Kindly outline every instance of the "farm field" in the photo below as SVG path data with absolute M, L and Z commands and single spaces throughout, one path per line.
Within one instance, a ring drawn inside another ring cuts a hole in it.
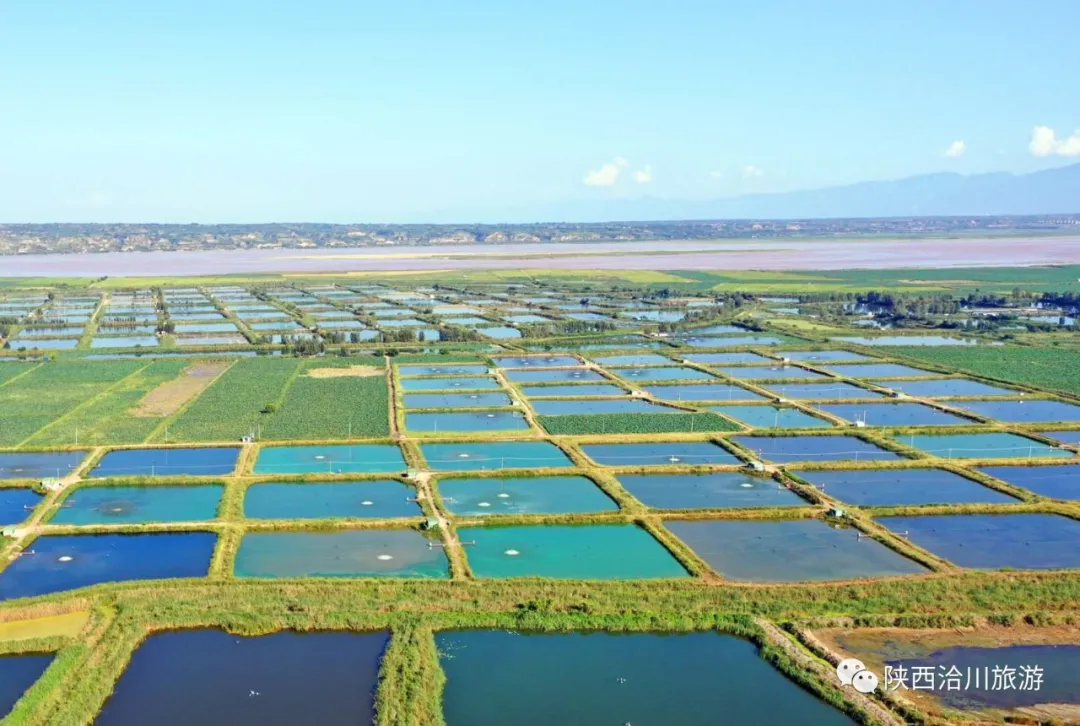
M 502 723 L 510 712 L 525 720 L 556 693 L 576 693 L 601 722 L 611 719 L 609 691 L 582 689 L 580 679 L 599 673 L 613 690 L 636 673 L 633 713 L 669 723 L 713 672 L 755 674 L 710 691 L 710 710 L 737 706 L 741 722 L 955 726 L 1023 720 L 1046 703 L 867 696 L 839 683 L 831 663 L 851 655 L 885 670 L 877 633 L 894 629 L 918 641 L 947 633 L 1004 649 L 1052 644 L 1080 648 L 1080 519 L 1079 387 L 1068 352 L 1073 330 L 1039 331 L 1058 347 L 1019 344 L 1008 331 L 864 330 L 859 301 L 820 299 L 805 291 L 819 277 L 858 289 L 860 277 L 830 273 L 768 273 L 661 273 L 527 276 L 487 273 L 428 281 L 382 277 L 171 280 L 150 291 L 110 284 L 78 294 L 57 289 L 49 304 L 108 294 L 107 308 L 143 299 L 161 301 L 162 315 L 214 325 L 284 314 L 304 337 L 248 339 L 180 346 L 167 332 L 153 349 L 0 350 L 0 440 L 0 679 L 0 718 L 25 726 L 139 721 L 192 676 L 163 679 L 161 665 L 200 657 L 198 688 L 241 711 L 258 706 L 264 720 L 280 715 L 262 701 L 270 663 L 338 707 L 371 724 Z M 289 660 L 340 656 L 349 651 L 365 685 Z M 832 339 L 877 337 L 973 340 L 963 345 L 862 345 Z M 1080 708 L 1080 697 L 1047 675 L 1056 717 Z M 396 319 L 416 319 L 438 339 L 390 332 Z M 331 320 L 375 334 L 355 339 L 329 331 Z M 1076 663 L 1069 649 L 1045 656 L 1063 671 Z M 473 335 L 445 318 L 490 321 Z M 0 306 L 17 307 L 21 289 L 2 287 Z M 484 327 L 513 328 L 521 337 L 485 338 Z M 521 659 L 521 668 L 485 668 L 497 658 Z M 210 716 L 183 697 L 176 711 Z M 529 670 L 545 656 L 565 665 Z M 355 653 L 335 637 L 359 638 Z M 933 658 L 914 646 L 903 658 Z M 20 683 L 5 703 L 2 683 Z

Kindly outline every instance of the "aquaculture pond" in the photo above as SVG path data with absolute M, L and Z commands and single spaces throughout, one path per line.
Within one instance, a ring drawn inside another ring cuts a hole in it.
M 112 487 L 80 487 L 71 492 L 55 511 L 49 520 L 50 524 L 84 525 L 101 524 L 138 524 L 152 522 L 177 522 L 210 520 L 215 518 L 224 488 L 220 485 L 199 485 L 195 486 L 134 486 Z
M 88 475 L 93 478 L 141 476 L 218 476 L 231 474 L 235 468 L 240 449 L 235 447 L 207 447 L 197 448 L 124 449 L 107 452 Z
M 1021 569 L 1058 569 L 1080 568 L 1080 522 L 1057 514 L 1012 514 L 939 515 L 916 517 L 882 517 L 877 520 L 893 532 L 904 533 L 911 542 L 962 567 L 980 569 L 1016 568 Z
M 475 392 L 477 393 L 416 394 L 408 394 L 404 397 L 405 407 L 410 408 L 459 408 L 496 407 L 511 406 L 511 398 L 503 392 L 493 393 Z
M 361 444 L 353 445 L 265 447 L 261 449 L 253 470 L 255 474 L 352 473 L 387 473 L 404 471 L 407 465 L 397 445 Z
M 510 431 L 529 430 L 529 425 L 523 414 L 516 411 L 482 411 L 478 412 L 432 413 L 407 413 L 405 418 L 407 431 L 428 433 L 449 432 L 502 431 Z
M 996 400 L 998 401 L 967 401 L 957 404 L 957 408 L 962 408 L 999 421 L 1019 423 L 1042 422 L 1073 422 L 1080 421 L 1080 406 L 1073 405 L 1053 400 L 1030 400 L 1008 401 Z
M 792 408 L 780 408 L 769 406 L 717 406 L 709 409 L 755 428 L 823 428 L 832 426 L 831 422 L 810 415 L 798 409 Z
M 932 455 L 948 459 L 963 458 L 1073 458 L 1073 454 L 1066 450 L 1061 450 L 1031 439 L 1010 433 L 975 433 L 971 434 L 944 434 L 904 435 L 896 437 L 898 442 Z
M 501 389 L 500 384 L 492 377 L 476 377 L 474 378 L 410 378 L 402 379 L 400 383 L 403 390 L 407 392 L 445 390 L 449 391 L 458 390 L 480 390 Z
M 657 354 L 647 353 L 649 354 L 636 354 L 593 357 L 594 361 L 602 365 L 609 366 L 661 365 L 666 365 L 670 366 L 673 362 L 671 358 Z
M 29 517 L 32 511 L 41 500 L 41 496 L 32 490 L 19 488 L 0 488 L 0 526 L 16 524 L 21 523 Z
M 438 490 L 447 509 L 458 516 L 534 514 L 563 514 L 589 512 L 615 511 L 619 506 L 591 480 L 581 476 L 549 476 L 551 477 L 483 478 L 447 478 L 438 480 Z
M 621 396 L 626 394 L 625 390 L 613 384 L 581 384 L 573 385 L 536 386 L 522 388 L 522 393 L 528 398 L 547 397 L 599 396 Z
M 875 427 L 882 426 L 931 426 L 938 425 L 947 426 L 967 425 L 977 423 L 973 420 L 945 412 L 930 406 L 917 403 L 878 403 L 850 404 L 821 404 L 814 407 L 853 423 L 860 422 L 867 426 Z
M 856 437 L 843 435 L 835 436 L 736 436 L 731 439 L 761 458 L 779 463 L 798 461 L 814 462 L 831 461 L 879 461 L 897 459 L 898 455 Z
M 271 532 L 249 532 L 243 535 L 236 557 L 235 572 L 237 577 L 279 578 L 284 577 L 390 577 L 445 578 L 449 576 L 449 564 L 438 539 L 431 540 L 422 533 L 411 529 L 366 529 L 362 530 Z
M 713 337 L 680 336 L 675 339 L 692 347 L 708 348 L 719 347 L 730 347 L 759 345 L 763 346 L 770 345 L 781 345 L 784 341 L 780 338 L 773 336 L 747 336 Z
M 795 366 L 775 366 L 756 366 L 726 367 L 716 369 L 723 375 L 744 380 L 831 380 L 827 375 Z
M 653 443 L 585 444 L 580 447 L 585 454 L 600 465 L 607 466 L 681 465 L 732 465 L 742 463 L 737 457 L 718 445 L 708 442 L 663 442 Z
M 715 570 L 727 579 L 754 582 L 797 582 L 907 575 L 925 572 L 923 567 L 870 538 L 859 538 L 857 529 L 834 526 L 814 519 L 779 521 L 706 521 L 665 521 L 663 525 L 684 542 Z
M 4 719 L 23 695 L 44 673 L 53 660 L 54 654 L 32 653 L 34 654 L 0 655 L 0 720 Z
M 645 400 L 632 398 L 610 398 L 606 399 L 586 400 L 538 400 L 530 403 L 538 415 L 587 414 L 624 414 L 647 413 L 677 413 L 681 411 L 670 407 L 659 405 Z
M 750 364 L 754 364 L 761 365 L 773 363 L 773 360 L 754 353 L 742 352 L 732 352 L 730 353 L 693 353 L 685 356 L 687 360 L 697 363 L 711 365 Z
M 187 630 L 152 634 L 139 645 L 94 724 L 105 726 L 139 726 L 150 723 L 160 726 L 237 726 L 309 724 L 350 725 L 374 723 L 374 700 L 380 662 L 390 639 L 388 632 L 360 633 L 336 632 L 305 633 L 283 632 L 255 637 L 239 636 L 216 630 Z
M 959 378 L 944 378 L 913 381 L 870 381 L 876 385 L 905 393 L 911 396 L 932 398 L 937 397 L 972 396 L 1006 396 L 1015 397 L 1019 393 L 1014 390 L 992 386 L 975 380 Z
M 45 535 L 34 540 L 26 552 L 10 563 L 0 574 L 0 600 L 40 595 L 108 582 L 185 577 L 201 577 L 206 576 L 217 536 L 203 532 L 179 533 L 102 534 L 96 535 Z
M 521 441 L 514 442 L 432 443 L 422 443 L 419 447 L 424 458 L 431 469 L 442 471 L 498 470 L 506 468 L 529 468 L 572 467 L 572 463 L 565 453 L 554 444 L 544 441 Z
M 482 365 L 410 365 L 398 366 L 398 371 L 401 376 L 431 376 L 454 375 L 483 375 L 487 373 L 489 367 Z
M 883 398 L 883 394 L 865 389 L 852 384 L 836 381 L 815 383 L 796 383 L 788 384 L 784 383 L 768 384 L 763 387 L 782 398 L 801 400 L 835 400 L 858 399 L 878 399 Z
M 0 479 L 40 479 L 49 477 L 62 478 L 70 474 L 72 470 L 79 466 L 87 453 L 83 451 L 71 451 L 69 452 L 38 452 L 16 453 L 0 453 Z
M 434 636 L 447 681 L 442 705 L 447 726 L 551 726 L 555 724 L 648 724 L 668 726 L 711 726 L 722 723 L 762 726 L 838 726 L 854 724 L 849 718 L 790 681 L 768 664 L 749 641 L 713 632 L 682 634 L 545 633 L 533 634 L 501 630 L 441 631 Z
M 605 377 L 596 371 L 579 367 L 574 369 L 528 370 L 507 370 L 504 374 L 508 380 L 517 383 L 566 382 L 583 381 L 607 381 Z
M 415 500 L 416 491 L 396 480 L 317 483 L 255 483 L 246 489 L 244 501 L 244 517 L 256 519 L 377 518 L 418 517 L 423 513 Z
M 658 509 L 714 509 L 801 506 L 809 506 L 808 502 L 789 489 L 780 485 L 770 477 L 756 477 L 740 472 L 715 472 L 707 474 L 620 474 L 616 478 L 628 492 L 647 506 Z
M 17 351 L 23 348 L 30 349 L 72 349 L 76 348 L 79 342 L 79 338 L 61 339 L 47 339 L 27 338 L 20 336 L 16 336 L 10 340 L 10 348 Z
M 678 311 L 650 310 L 642 310 L 640 311 L 627 311 L 623 314 L 635 320 L 646 322 L 676 322 L 681 320 L 686 317 L 686 312 Z
M 490 338 L 497 339 L 516 339 L 522 337 L 521 331 L 512 327 L 490 327 L 479 329 L 480 333 Z
M 698 384 L 653 386 L 645 387 L 645 391 L 659 399 L 671 401 L 742 401 L 765 400 L 764 396 L 737 385 L 717 382 L 718 383 Z
M 524 368 L 541 368 L 581 366 L 582 362 L 573 356 L 561 355 L 555 355 L 539 356 L 510 356 L 496 357 L 492 359 L 497 367 L 509 369 Z
M 799 477 L 811 483 L 830 496 L 856 506 L 897 506 L 931 504 L 988 503 L 1018 503 L 1015 498 L 943 469 L 881 469 L 877 470 L 838 470 L 798 472 Z
M 634 524 L 603 524 L 599 525 L 535 525 L 458 528 L 460 541 L 476 543 L 464 546 L 468 561 L 475 576 L 494 578 L 537 576 L 564 579 L 634 579 L 688 577 L 688 573 L 669 551 L 646 530 Z
M 933 372 L 895 363 L 867 363 L 850 365 L 829 365 L 828 369 L 840 375 L 860 379 L 867 379 L 901 377 L 925 377 L 942 375 Z
M 641 368 L 632 368 L 618 369 L 610 371 L 627 381 L 670 381 L 693 380 L 716 380 L 714 375 L 696 369 L 685 367 L 643 367 Z
M 453 325 L 471 327 L 490 325 L 492 322 L 486 319 L 474 316 L 467 316 L 463 317 L 448 317 L 442 321 L 449 325 Z
M 1040 466 L 1014 466 L 980 467 L 978 471 L 1018 487 L 1029 490 L 1039 495 L 1056 499 L 1073 500 L 1080 500 L 1080 466 L 1070 465 L 1044 465 Z
M 829 362 L 827 363 L 873 361 L 878 359 L 863 354 L 840 350 L 810 351 L 785 351 L 780 354 L 792 360 L 809 363 Z
M 94 337 L 91 341 L 91 349 L 104 348 L 113 348 L 136 347 L 136 346 L 147 347 L 157 346 L 159 341 L 157 337 L 153 335 L 145 335 L 141 336 L 128 336 Z
M 886 660 L 887 664 L 895 669 L 902 667 L 910 673 L 925 667 L 938 674 L 949 672 L 953 669 L 962 674 L 979 674 L 983 675 L 977 687 L 973 687 L 953 690 L 939 688 L 931 692 L 932 696 L 946 707 L 967 711 L 987 709 L 1015 709 L 1046 704 L 1080 704 L 1080 645 L 1068 644 L 1036 644 L 993 647 L 954 646 L 937 649 L 922 657 Z M 1024 680 L 1024 668 L 1039 666 L 1042 676 L 1038 689 L 994 688 L 993 674 L 1010 668 L 1017 677 L 1017 685 Z
M 1074 431 L 1059 431 L 1041 432 L 1041 435 L 1054 439 L 1068 445 L 1076 446 L 1080 444 L 1080 430 Z M 3 455 L 0 455 L 1 462 Z
M 176 337 L 176 345 L 187 346 L 231 345 L 236 345 L 247 344 L 247 339 L 240 335 L 218 335 L 214 336 Z M 297 336 L 303 338 L 310 338 L 314 336 Z

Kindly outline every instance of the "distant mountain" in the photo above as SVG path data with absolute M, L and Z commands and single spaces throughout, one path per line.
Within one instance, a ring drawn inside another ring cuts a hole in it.
M 548 205 L 542 208 L 508 210 L 501 222 L 550 221 L 581 222 L 655 220 L 867 218 L 883 217 L 1035 215 L 1080 213 L 1080 163 L 1028 174 L 993 173 L 967 176 L 955 173 L 929 174 L 891 181 L 875 181 L 813 190 L 771 194 L 756 194 L 723 199 L 698 201 L 643 198 L 632 200 L 582 200 Z

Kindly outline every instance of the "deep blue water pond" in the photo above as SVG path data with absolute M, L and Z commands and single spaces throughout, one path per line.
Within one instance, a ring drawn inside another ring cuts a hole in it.
M 993 477 L 1043 496 L 1057 499 L 1080 500 L 1080 466 L 1070 465 L 1051 465 L 1047 466 L 1011 466 L 983 467 L 978 470 Z
M 71 452 L 39 452 L 17 453 L 0 453 L 0 479 L 40 479 L 48 477 L 62 478 L 66 476 L 83 461 L 86 455 L 82 450 Z
M 107 452 L 90 473 L 91 478 L 142 476 L 219 476 L 231 474 L 235 468 L 240 449 L 235 447 L 128 449 Z
M 894 506 L 932 504 L 981 503 L 1017 503 L 1014 498 L 959 475 L 943 469 L 883 469 L 879 470 L 837 470 L 800 472 L 799 476 L 813 484 L 832 497 L 857 506 Z
M 0 720 L 4 719 L 22 696 L 41 676 L 53 660 L 53 654 L 0 655 Z
M 41 497 L 30 489 L 16 488 L 0 488 L 0 526 L 16 524 L 21 523 L 29 517 L 33 508 L 41 501 Z

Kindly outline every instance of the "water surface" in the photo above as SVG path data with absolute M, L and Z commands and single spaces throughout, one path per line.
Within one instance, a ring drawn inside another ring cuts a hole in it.
M 242 578 L 317 577 L 389 577 L 444 578 L 449 577 L 449 565 L 442 547 L 428 544 L 439 540 L 429 540 L 423 533 L 413 530 L 366 529 L 359 530 L 276 532 L 250 532 L 244 535 L 236 556 L 235 575 Z
M 851 436 L 811 436 L 736 436 L 731 439 L 754 453 L 758 457 L 780 463 L 795 461 L 876 461 L 897 459 L 898 455 L 861 439 Z
M 633 496 L 649 507 L 660 509 L 688 509 L 703 508 L 714 509 L 801 506 L 810 506 L 808 502 L 770 478 L 753 476 L 740 472 L 716 472 L 707 474 L 621 474 L 616 477 L 621 485 Z
M 254 467 L 254 474 L 350 473 L 386 473 L 403 471 L 407 465 L 397 445 L 361 444 L 356 445 L 308 446 L 286 446 L 262 448 Z
M 524 441 L 516 442 L 434 443 L 420 443 L 421 452 L 431 469 L 443 471 L 497 470 L 507 468 L 526 468 L 569 467 L 573 465 L 565 453 L 554 444 L 544 441 Z
M 833 426 L 830 422 L 810 415 L 798 409 L 792 408 L 778 408 L 770 406 L 716 406 L 709 409 L 727 416 L 755 428 L 825 428 Z
M 43 674 L 53 660 L 53 654 L 35 654 L 0 655 L 0 720 L 4 719 L 23 695 Z
M 457 515 L 466 516 L 533 514 L 562 514 L 618 510 L 618 505 L 591 480 L 581 476 L 557 476 L 553 477 L 475 478 L 445 478 L 438 481 L 438 489 L 444 503 L 449 511 Z
M 95 478 L 137 476 L 218 476 L 231 474 L 235 468 L 240 449 L 235 447 L 203 447 L 197 448 L 124 449 L 107 452 L 92 470 L 89 476 Z
M 1072 458 L 1073 454 L 1066 450 L 1057 449 L 1037 441 L 1013 434 L 1005 433 L 972 433 L 974 434 L 910 435 L 902 435 L 895 437 L 899 442 L 932 455 L 948 459 L 961 458 Z
M 626 467 L 652 465 L 728 465 L 742 463 L 737 457 L 718 445 L 708 442 L 664 442 L 658 443 L 590 444 L 580 446 L 582 451 L 601 466 L 621 466 Z
M 523 431 L 529 429 L 529 424 L 522 413 L 515 411 L 481 411 L 477 412 L 439 413 L 407 413 L 405 418 L 407 431 L 436 433 L 441 432 L 510 431 Z
M 1038 422 L 1080 422 L 1080 407 L 1058 401 L 1046 400 L 999 401 L 967 401 L 957 404 L 957 408 L 962 408 L 998 421 L 1021 423 Z
M 1013 466 L 981 467 L 977 470 L 988 475 L 1043 496 L 1057 499 L 1072 500 L 1080 500 L 1080 467 L 1073 465 L 1046 465 L 1044 466 Z
M 50 524 L 88 525 L 95 524 L 138 524 L 152 522 L 173 522 L 202 521 L 216 518 L 218 506 L 224 490 L 222 485 L 201 485 L 197 486 L 168 486 L 78 487 L 66 497 L 49 520 Z
M 978 423 L 972 420 L 939 410 L 931 406 L 915 403 L 869 403 L 865 404 L 820 404 L 815 407 L 853 423 L 862 421 L 866 426 L 948 426 L 967 425 Z
M 37 452 L 15 453 L 0 453 L 0 479 L 40 479 L 49 477 L 62 478 L 70 474 L 72 470 L 78 467 L 87 454 L 83 451 L 72 451 L 70 452 Z
M 800 478 L 808 481 L 830 496 L 856 506 L 896 506 L 930 504 L 987 503 L 1018 503 L 1014 498 L 947 470 L 937 469 L 883 469 L 879 470 L 839 470 L 799 472 Z

